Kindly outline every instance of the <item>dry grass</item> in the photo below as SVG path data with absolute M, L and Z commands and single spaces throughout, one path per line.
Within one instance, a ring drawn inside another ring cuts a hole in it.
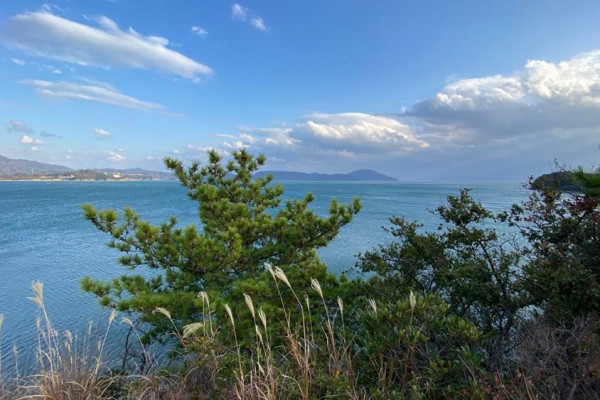
M 547 399 L 600 399 L 600 319 L 596 316 L 589 316 L 585 318 L 576 318 L 567 326 L 550 324 L 542 317 L 524 324 L 521 328 L 520 342 L 516 349 L 519 359 L 520 369 L 518 375 L 523 377 L 520 387 L 526 395 L 536 392 L 536 398 Z
M 83 336 L 73 335 L 68 331 L 58 332 L 49 319 L 44 303 L 43 285 L 38 282 L 31 285 L 35 296 L 30 298 L 39 308 L 36 374 L 3 380 L 0 367 L 0 400 L 42 399 L 96 400 L 102 399 L 145 400 L 185 400 L 214 398 L 240 400 L 311 399 L 330 397 L 327 391 L 335 386 L 333 397 L 357 400 L 372 398 L 359 382 L 355 343 L 346 330 L 343 300 L 328 304 L 318 280 L 312 280 L 311 287 L 317 304 L 312 304 L 308 294 L 298 295 L 281 269 L 269 268 L 280 299 L 280 317 L 269 315 L 248 295 L 244 295 L 245 304 L 249 312 L 252 334 L 240 331 L 248 325 L 227 305 L 223 305 L 226 320 L 218 323 L 216 309 L 205 292 L 200 292 L 203 319 L 179 328 L 168 309 L 158 308 L 154 311 L 163 315 L 173 325 L 172 334 L 180 346 L 177 368 L 153 370 L 129 375 L 112 373 L 103 359 L 108 336 L 116 315 L 111 313 L 102 336 L 92 340 L 91 327 Z M 521 327 L 522 336 L 517 352 L 520 362 L 520 370 L 508 380 L 490 376 L 483 378 L 472 373 L 490 399 L 598 399 L 599 383 L 598 319 L 580 321 L 573 327 L 563 329 L 549 326 L 540 321 Z M 389 377 L 393 375 L 406 376 L 406 381 L 421 379 L 411 363 L 416 350 L 409 347 L 391 363 L 373 359 L 373 385 L 383 390 L 376 398 L 401 398 L 390 388 Z M 411 318 L 418 301 L 411 292 L 408 301 Z M 369 300 L 366 312 L 377 315 L 379 305 Z M 284 303 L 290 293 L 296 304 Z M 133 327 L 131 319 L 123 318 L 123 322 Z M 242 335 L 252 340 L 239 341 Z M 228 343 L 222 343 L 226 337 L 232 338 Z M 310 315 L 318 310 L 319 318 Z M 0 314 L 0 331 L 4 319 Z
M 15 375 L 5 379 L 0 366 L 0 400 L 19 400 L 32 399 L 55 400 L 85 400 L 118 399 L 136 400 L 167 399 L 177 400 L 194 398 L 188 385 L 182 385 L 182 377 L 151 376 L 113 374 L 104 359 L 106 346 L 111 327 L 115 320 L 116 312 L 110 314 L 103 334 L 99 337 L 93 334 L 91 322 L 83 335 L 73 334 L 68 330 L 60 332 L 54 327 L 45 308 L 43 284 L 35 281 L 32 285 L 33 295 L 29 299 L 37 305 L 41 315 L 36 319 L 37 333 L 37 344 L 35 356 L 35 369 L 36 373 L 24 376 L 20 375 L 18 365 L 15 365 Z M 124 323 L 133 325 L 131 321 L 124 317 Z M 4 318 L 0 313 L 0 330 Z M 15 352 L 15 360 L 19 359 Z
M 203 358 L 199 364 L 213 372 L 209 377 L 213 385 L 217 383 L 216 377 L 219 369 L 219 362 L 233 353 L 236 359 L 233 388 L 220 392 L 220 398 L 231 397 L 242 400 L 273 400 L 283 398 L 293 398 L 310 399 L 315 398 L 314 383 L 318 366 L 324 364 L 331 380 L 340 380 L 343 376 L 350 384 L 349 389 L 344 398 L 353 399 L 365 398 L 354 383 L 354 377 L 350 346 L 343 335 L 336 335 L 335 323 L 343 320 L 343 302 L 338 298 L 339 315 L 330 316 L 319 282 L 313 279 L 312 287 L 321 299 L 327 317 L 319 327 L 312 326 L 310 315 L 311 304 L 308 295 L 301 301 L 282 269 L 269 267 L 280 297 L 283 320 L 270 321 L 264 311 L 260 308 L 256 309 L 252 298 L 248 295 L 243 295 L 252 319 L 254 335 L 254 341 L 243 349 L 238 340 L 236 317 L 228 305 L 224 306 L 234 343 L 234 349 L 223 349 L 219 354 L 206 345 L 216 340 L 212 316 L 215 312 L 207 296 L 203 293 L 205 320 L 185 326 L 182 335 L 175 332 L 183 346 Z M 296 301 L 296 306 L 292 309 L 284 302 L 281 292 L 280 282 L 291 292 Z M 276 346 L 272 335 L 277 332 L 279 327 L 283 327 L 282 339 L 283 345 Z M 299 322 L 294 323 L 291 315 L 297 311 L 300 315 Z M 162 312 L 169 319 L 169 312 Z M 272 323 L 277 329 L 271 329 Z
M 107 391 L 113 382 L 103 361 L 104 349 L 110 329 L 115 317 L 115 313 L 110 314 L 104 336 L 93 342 L 91 332 L 91 323 L 85 335 L 81 338 L 68 331 L 60 332 L 54 328 L 45 307 L 44 298 L 43 284 L 39 282 L 34 282 L 31 287 L 35 296 L 28 298 L 38 306 L 41 315 L 36 321 L 37 328 L 36 369 L 37 373 L 27 376 L 19 376 L 18 364 L 15 369 L 17 375 L 3 383 L 3 399 L 99 399 L 106 398 Z

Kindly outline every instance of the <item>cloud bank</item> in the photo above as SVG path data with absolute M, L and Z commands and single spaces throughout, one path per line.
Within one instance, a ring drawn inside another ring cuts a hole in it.
M 460 143 L 480 144 L 484 142 L 514 140 L 520 137 L 558 134 L 569 135 L 576 131 L 584 130 L 596 132 L 600 129 L 600 50 L 578 55 L 569 60 L 556 63 L 539 60 L 529 60 L 522 71 L 517 72 L 510 76 L 497 75 L 479 78 L 459 80 L 448 85 L 433 97 L 420 102 L 404 115 L 415 118 L 428 131 L 450 140 Z
M 222 143 L 218 150 L 226 154 L 244 147 L 254 153 L 264 153 L 272 160 L 289 163 L 311 161 L 316 163 L 320 160 L 331 165 L 334 160 L 362 159 L 404 157 L 411 153 L 423 151 L 429 147 L 429 143 L 421 138 L 406 125 L 394 118 L 362 113 L 344 113 L 334 114 L 316 113 L 301 118 L 291 127 L 252 128 L 240 126 L 237 134 L 215 135 L 228 139 Z M 205 149 L 197 146 L 196 149 Z
M 302 122 L 296 125 L 290 134 L 309 146 L 314 146 L 329 149 L 359 153 L 403 153 L 428 148 L 429 144 L 415 135 L 408 126 L 393 118 L 360 113 L 342 113 L 340 114 L 314 114 L 309 116 Z
M 401 178 L 407 174 L 415 179 L 510 179 L 525 180 L 529 174 L 549 172 L 554 158 L 575 165 L 597 160 L 600 141 L 600 51 L 591 51 L 561 62 L 529 59 L 521 70 L 509 75 L 492 75 L 460 80 L 447 84 L 431 97 L 416 103 L 398 114 L 336 113 L 315 113 L 300 118 L 291 125 L 284 124 L 277 127 L 239 127 L 237 134 L 220 136 L 227 138 L 219 147 L 222 152 L 245 148 L 255 153 L 263 153 L 280 168 L 289 169 L 331 171 L 332 166 L 343 171 L 355 168 L 376 168 Z

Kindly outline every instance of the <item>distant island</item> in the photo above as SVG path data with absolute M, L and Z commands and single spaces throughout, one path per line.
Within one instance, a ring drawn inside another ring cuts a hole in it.
M 73 169 L 65 166 L 20 159 L 16 159 L 0 156 L 0 180 L 67 181 L 122 181 L 145 180 L 172 180 L 176 178 L 169 172 L 152 171 L 139 168 L 121 169 L 104 168 L 94 169 Z M 269 174 L 273 175 L 274 181 L 309 181 L 374 182 L 394 182 L 398 179 L 367 169 L 361 169 L 345 174 L 333 174 L 311 173 L 288 171 L 263 171 L 256 173 L 253 177 L 263 177 Z
M 532 187 L 537 190 L 544 189 L 554 189 L 562 192 L 581 193 L 585 191 L 583 182 L 581 181 L 576 172 L 570 171 L 560 171 L 541 175 L 532 182 Z M 600 169 L 598 169 L 594 172 L 588 175 L 592 177 L 600 178 Z
M 556 189 L 565 192 L 578 192 L 582 190 L 581 185 L 578 183 L 574 173 L 567 171 L 558 171 L 560 172 L 555 172 L 544 174 L 536 178 L 532 183 L 532 187 L 537 190 L 544 189 Z
M 378 182 L 394 182 L 398 181 L 397 179 L 368 169 L 361 169 L 345 174 L 333 174 L 311 173 L 288 171 L 262 171 L 255 174 L 254 177 L 262 177 L 271 174 L 276 181 L 332 181 L 355 182 L 377 181 Z

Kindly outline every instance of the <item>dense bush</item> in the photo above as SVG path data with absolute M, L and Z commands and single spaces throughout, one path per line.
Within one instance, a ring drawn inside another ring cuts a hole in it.
M 461 396 L 472 398 L 482 394 L 476 378 L 480 372 L 480 356 L 470 347 L 479 342 L 479 332 L 475 326 L 459 316 L 451 314 L 450 306 L 436 295 L 415 296 L 412 292 L 402 300 L 395 301 L 371 302 L 373 308 L 372 312 L 362 313 L 354 339 L 358 345 L 357 357 L 359 382 L 363 387 L 370 388 L 369 393 L 391 397 L 437 397 L 457 398 Z M 378 379 L 373 386 L 373 379 L 376 375 Z
M 558 323 L 562 323 L 571 318 L 600 312 L 600 197 L 590 194 L 575 193 L 571 194 L 563 193 L 551 187 L 533 192 L 528 201 L 521 205 L 514 205 L 508 219 L 511 224 L 517 226 L 529 245 L 522 251 L 527 260 L 523 268 L 523 284 L 530 303 L 541 308 L 547 317 L 553 319 Z
M 600 197 L 594 192 L 596 175 L 584 175 L 578 171 L 584 192 L 564 193 L 553 187 L 534 187 L 528 201 L 512 207 L 510 211 L 494 215 L 469 196 L 468 190 L 462 190 L 459 196 L 449 196 L 446 204 L 434 211 L 443 220 L 436 231 L 424 231 L 422 225 L 402 218 L 392 218 L 389 232 L 398 240 L 360 255 L 356 268 L 365 275 L 362 291 L 387 302 L 403 298 L 411 289 L 423 293 L 436 293 L 449 304 L 453 313 L 473 323 L 482 333 L 480 344 L 486 370 L 502 374 L 512 384 L 511 395 L 526 398 L 532 391 L 551 398 L 597 398 L 600 385 L 600 365 L 595 360 L 600 359 Z M 488 226 L 503 226 L 503 235 Z M 491 386 L 498 390 L 509 390 L 502 386 Z
M 424 295 L 434 292 L 447 302 L 452 314 L 466 318 L 476 325 L 483 333 L 482 344 L 487 352 L 488 363 L 497 369 L 507 349 L 519 310 L 523 307 L 523 294 L 519 284 L 519 267 L 521 260 L 520 252 L 512 237 L 503 236 L 489 226 L 496 226 L 503 220 L 503 216 L 496 216 L 470 197 L 468 190 L 464 189 L 459 196 L 449 196 L 445 205 L 441 205 L 434 211 L 442 221 L 435 232 L 423 231 L 422 225 L 399 217 L 391 218 L 392 227 L 387 230 L 398 240 L 360 255 L 357 268 L 368 277 L 364 284 L 364 290 L 385 301 L 392 301 L 403 298 L 412 290 Z

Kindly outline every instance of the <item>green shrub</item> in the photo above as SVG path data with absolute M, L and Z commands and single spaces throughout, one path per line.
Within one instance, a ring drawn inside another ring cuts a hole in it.
M 518 227 L 530 246 L 523 250 L 527 261 L 523 267 L 523 286 L 528 296 L 528 302 L 538 307 L 547 317 L 561 324 L 573 318 L 600 313 L 600 197 L 587 194 L 570 194 L 550 189 L 535 191 L 523 205 L 514 205 L 509 216 L 510 223 Z
M 399 217 L 391 218 L 392 227 L 388 230 L 397 240 L 360 255 L 356 268 L 368 277 L 365 290 L 377 299 L 394 302 L 405 298 L 412 289 L 422 296 L 432 293 L 438 295 L 448 303 L 450 313 L 468 320 L 475 324 L 482 333 L 482 343 L 488 352 L 488 364 L 498 364 L 507 348 L 517 315 L 523 304 L 523 297 L 519 283 L 518 267 L 521 261 L 520 250 L 503 238 L 489 225 L 501 223 L 501 216 L 494 215 L 471 197 L 468 189 L 463 189 L 459 196 L 448 196 L 447 204 L 439 206 L 435 212 L 442 220 L 436 232 L 423 231 L 422 225 Z
M 479 338 L 479 332 L 473 324 L 451 313 L 451 307 L 436 295 L 416 296 L 411 292 L 408 298 L 394 302 L 381 302 L 369 301 L 373 310 L 361 313 L 355 339 L 359 347 L 357 354 L 360 363 L 357 369 L 363 385 L 370 388 L 371 394 L 391 396 L 397 395 L 403 398 L 425 397 L 430 398 L 456 398 L 461 395 L 467 398 L 472 398 L 480 396 L 476 378 L 481 371 L 481 358 L 471 346 L 476 345 Z M 372 385 L 367 382 L 377 376 L 377 385 Z

